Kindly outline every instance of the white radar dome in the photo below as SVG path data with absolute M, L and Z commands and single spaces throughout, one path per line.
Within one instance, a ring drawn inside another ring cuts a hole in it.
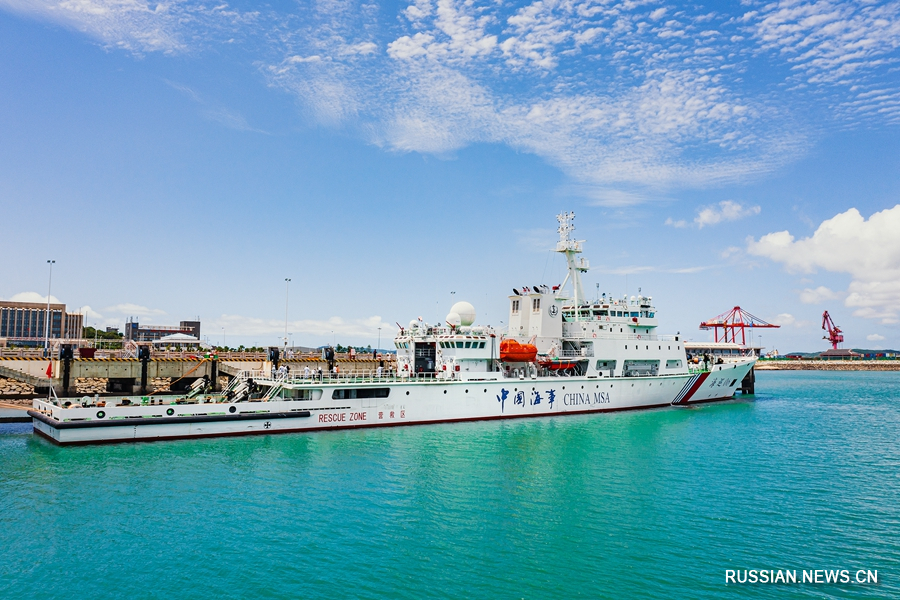
M 447 324 L 453 327 L 458 327 L 461 323 L 461 318 L 459 314 L 455 312 L 449 312 L 445 319 Z
M 458 314 L 460 318 L 460 325 L 466 327 L 470 326 L 474 323 L 476 316 L 476 312 L 474 306 L 468 302 L 461 301 L 454 304 L 449 312 Z

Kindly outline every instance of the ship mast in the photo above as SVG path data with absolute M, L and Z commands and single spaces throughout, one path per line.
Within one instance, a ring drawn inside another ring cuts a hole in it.
M 572 238 L 575 227 L 573 223 L 575 216 L 574 212 L 557 214 L 557 219 L 560 224 L 558 230 L 560 237 L 555 251 L 565 254 L 568 267 L 568 273 L 560 289 L 564 288 L 567 283 L 571 278 L 574 297 L 574 307 L 578 316 L 578 308 L 585 297 L 582 285 L 581 274 L 589 270 L 588 261 L 583 257 L 576 261 L 575 255 L 582 252 L 583 240 L 579 241 Z

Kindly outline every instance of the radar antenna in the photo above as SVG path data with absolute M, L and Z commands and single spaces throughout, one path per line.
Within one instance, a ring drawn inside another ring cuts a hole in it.
M 589 270 L 589 263 L 584 257 L 577 261 L 575 255 L 582 252 L 583 240 L 576 240 L 571 236 L 575 229 L 573 222 L 575 216 L 575 212 L 565 212 L 556 216 L 560 225 L 558 229 L 560 236 L 555 252 L 565 253 L 568 267 L 568 274 L 560 289 L 564 288 L 567 282 L 571 279 L 573 287 L 574 303 L 577 315 L 577 309 L 585 299 L 581 278 L 581 274 Z

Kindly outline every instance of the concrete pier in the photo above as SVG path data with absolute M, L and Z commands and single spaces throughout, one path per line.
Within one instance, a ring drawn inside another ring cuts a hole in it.
M 27 413 L 28 406 L 11 404 L 0 402 L 0 423 L 10 423 L 31 422 L 32 418 Z

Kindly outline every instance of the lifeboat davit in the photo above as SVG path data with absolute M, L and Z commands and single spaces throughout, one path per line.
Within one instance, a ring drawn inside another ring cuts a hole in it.
M 500 344 L 500 360 L 506 362 L 534 362 L 537 355 L 537 347 L 531 344 L 521 344 L 512 339 L 503 339 Z

